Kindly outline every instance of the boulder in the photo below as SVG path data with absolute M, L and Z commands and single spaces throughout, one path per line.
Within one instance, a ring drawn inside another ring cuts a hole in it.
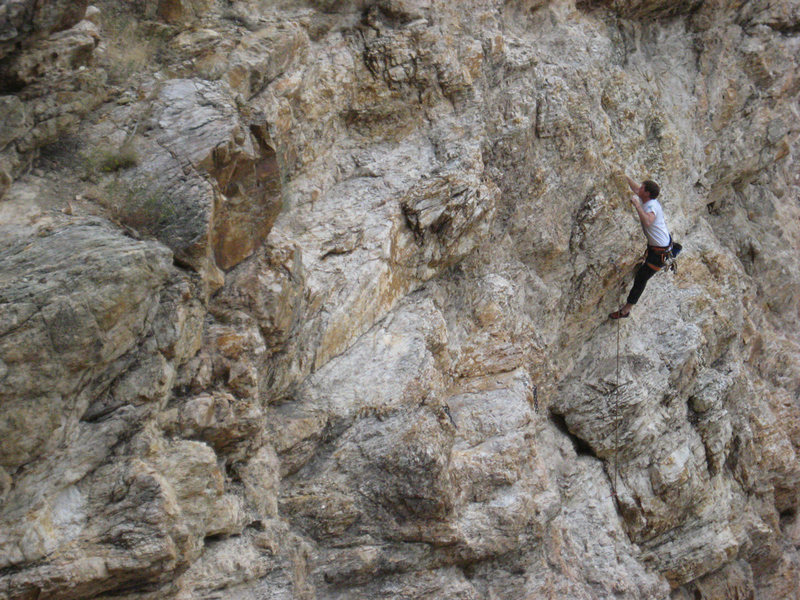
M 83 17 L 89 4 L 89 0 L 79 0 L 75 2 L 63 0 L 52 2 L 43 3 L 32 0 L 7 0 L 0 8 L 0 59 L 13 52 L 21 46 L 25 46 L 40 38 L 45 37 L 52 33 L 68 29 L 80 21 Z
M 106 390 L 112 381 L 132 364 L 130 354 L 149 333 L 161 290 L 170 274 L 172 256 L 163 246 L 134 240 L 120 234 L 103 221 L 92 220 L 64 225 L 32 239 L 4 245 L 0 270 L 3 291 L 0 295 L 0 362 L 5 366 L 5 374 L 0 385 L 0 401 L 3 407 L 1 425 L 4 442 L 0 462 L 4 467 L 13 469 L 53 450 L 70 435 L 92 399 Z
M 141 117 L 134 112 L 133 118 L 143 118 L 144 133 L 136 149 L 141 158 L 136 166 L 124 172 L 117 197 L 111 199 L 125 219 L 125 205 L 138 206 L 136 202 L 141 194 L 152 201 L 135 210 L 140 213 L 156 211 L 155 215 L 141 214 L 144 224 L 140 225 L 172 249 L 178 261 L 203 274 L 213 290 L 222 283 L 221 269 L 229 269 L 254 252 L 264 240 L 281 207 L 280 174 L 274 151 L 259 129 L 252 129 L 239 115 L 229 89 L 225 84 L 187 80 L 170 80 L 156 87 L 152 100 Z M 125 107 L 119 112 L 141 111 L 143 107 Z M 103 125 L 95 135 L 106 135 L 107 125 Z

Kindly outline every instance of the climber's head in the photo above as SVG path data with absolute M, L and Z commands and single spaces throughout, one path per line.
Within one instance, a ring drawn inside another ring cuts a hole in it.
M 657 198 L 660 192 L 660 188 L 654 181 L 650 180 L 645 180 L 642 184 L 638 192 L 639 197 L 643 200 L 648 200 Z

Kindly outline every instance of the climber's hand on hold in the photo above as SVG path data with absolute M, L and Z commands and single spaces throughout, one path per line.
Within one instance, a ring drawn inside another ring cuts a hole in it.
M 620 169 L 617 166 L 614 170 L 612 177 L 614 187 L 615 186 L 620 197 L 624 197 L 627 192 L 629 185 L 627 181 L 625 173 Z
M 635 181 L 625 173 L 623 173 L 624 178 L 625 178 L 628 185 L 633 192 L 636 193 L 638 192 L 640 185 L 640 184 Z

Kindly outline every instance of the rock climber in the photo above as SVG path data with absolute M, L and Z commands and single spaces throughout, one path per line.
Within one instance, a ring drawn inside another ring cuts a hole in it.
M 628 318 L 632 308 L 638 301 L 649 279 L 664 266 L 665 261 L 671 256 L 676 256 L 680 249 L 678 244 L 674 244 L 666 224 L 663 210 L 660 203 L 656 199 L 660 192 L 659 186 L 653 181 L 647 180 L 639 184 L 625 174 L 627 182 L 634 194 L 630 200 L 636 210 L 644 233 L 648 243 L 645 259 L 637 271 L 634 280 L 633 285 L 626 302 L 621 308 L 608 316 L 612 319 Z

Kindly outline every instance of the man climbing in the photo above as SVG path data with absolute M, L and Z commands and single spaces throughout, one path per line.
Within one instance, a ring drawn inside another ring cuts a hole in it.
M 644 262 L 636 272 L 633 285 L 626 302 L 621 308 L 608 316 L 612 319 L 627 318 L 632 308 L 638 301 L 649 279 L 662 268 L 667 258 L 672 255 L 677 255 L 677 243 L 674 252 L 672 239 L 666 224 L 662 207 L 656 199 L 661 189 L 655 182 L 648 180 L 640 185 L 625 174 L 628 184 L 635 195 L 629 199 L 636 210 L 644 233 L 648 242 L 647 251 Z

